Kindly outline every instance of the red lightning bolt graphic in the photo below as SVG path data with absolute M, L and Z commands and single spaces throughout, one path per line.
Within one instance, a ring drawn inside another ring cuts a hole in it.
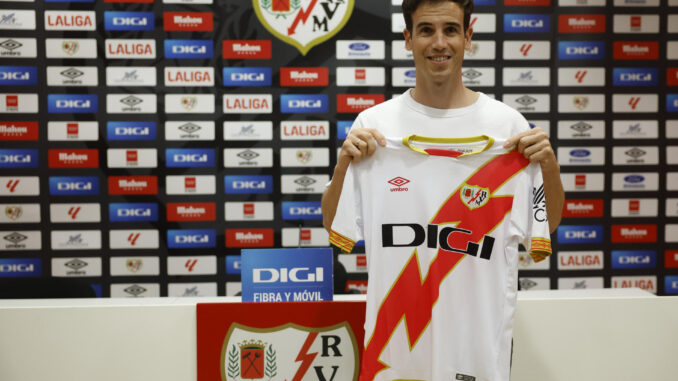
M 455 267 L 465 255 L 440 249 L 430 266 L 427 277 L 422 281 L 417 262 L 417 254 L 416 249 L 400 276 L 394 283 L 390 292 L 385 298 L 378 312 L 374 331 L 364 351 L 360 381 L 373 380 L 376 374 L 388 366 L 379 361 L 379 357 L 400 322 L 404 317 L 410 346 L 417 341 L 431 320 L 432 309 L 438 298 L 440 285 L 445 278 Z M 458 234 L 450 235 L 449 245 L 454 248 L 465 248 L 467 242 L 479 242 L 484 235 L 500 223 L 512 206 L 513 197 L 491 197 L 483 207 L 471 210 L 461 201 L 460 186 L 445 203 L 435 217 L 431 220 L 431 224 L 440 224 L 461 221 L 457 227 L 471 231 L 471 234 Z M 466 184 L 482 186 L 489 189 L 492 194 L 508 179 L 527 166 L 529 162 L 516 149 L 506 154 L 497 156 L 488 162 L 466 180 Z
M 9 180 L 6 186 L 12 194 L 14 192 L 20 181 L 21 180 Z
M 306 21 L 310 15 L 318 0 L 312 0 L 310 4 L 304 12 L 303 8 L 300 9 L 291 27 L 288 28 L 288 35 L 292 35 L 295 34 L 296 29 L 300 21 L 305 24 Z
M 295 362 L 302 362 L 295 375 L 292 381 L 301 381 L 303 377 L 307 372 L 318 353 L 307 353 L 310 347 L 315 340 L 319 332 L 310 332 L 302 347 L 298 355 L 295 360 Z

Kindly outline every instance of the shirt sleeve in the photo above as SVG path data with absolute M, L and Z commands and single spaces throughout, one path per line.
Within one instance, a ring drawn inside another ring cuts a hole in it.
M 540 262 L 549 256 L 552 252 L 549 227 L 546 210 L 546 202 L 542 175 L 540 166 L 536 163 L 531 163 L 526 169 L 527 176 L 525 193 L 530 196 L 525 200 L 527 205 L 524 204 L 520 206 L 530 211 L 527 217 L 527 224 L 524 237 L 522 243 L 530 254 L 532 258 L 535 262 Z
M 358 188 L 359 184 L 355 179 L 356 171 L 355 166 L 350 164 L 345 177 L 335 216 L 331 228 L 329 238 L 330 243 L 336 246 L 346 253 L 350 253 L 357 241 L 363 239 L 361 198 L 360 193 Z

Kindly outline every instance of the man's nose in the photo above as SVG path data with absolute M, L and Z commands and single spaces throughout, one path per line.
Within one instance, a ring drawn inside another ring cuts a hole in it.
M 434 38 L 432 47 L 437 48 L 445 48 L 446 46 L 446 38 L 443 32 L 444 31 L 436 31 L 433 37 Z

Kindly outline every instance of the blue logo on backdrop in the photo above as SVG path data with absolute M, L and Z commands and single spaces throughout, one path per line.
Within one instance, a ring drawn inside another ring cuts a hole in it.
M 176 58 L 180 59 L 201 58 L 213 58 L 213 40 L 164 40 L 164 50 L 165 58 Z
M 112 222 L 130 222 L 153 221 L 158 221 L 158 203 L 111 203 L 109 206 L 109 220 Z
M 281 97 L 281 113 L 327 113 L 329 110 L 329 100 L 328 95 L 324 94 L 283 94 Z
M 605 42 L 591 41 L 562 41 L 558 43 L 558 58 L 564 60 L 601 60 L 605 58 Z
M 658 86 L 658 68 L 613 68 L 613 86 Z
M 337 139 L 340 140 L 345 140 L 348 135 L 349 131 L 353 124 L 353 121 L 338 121 L 337 124 Z
M 272 82 L 272 69 L 265 67 L 223 67 L 223 86 L 271 86 Z
M 133 121 L 126 121 L 122 122 L 107 122 L 107 139 L 110 140 L 125 140 L 123 141 L 132 140 L 136 141 L 145 140 L 156 140 L 156 133 L 157 129 L 156 122 L 152 121 L 147 122 Z
M 37 277 L 42 275 L 41 259 L 35 258 L 9 259 L 2 258 L 0 261 L 0 278 L 9 277 Z
M 504 14 L 504 32 L 514 32 L 537 33 L 543 32 L 544 33 L 550 32 L 550 16 L 543 14 Z
M 282 210 L 283 220 L 318 220 L 322 219 L 321 205 L 319 201 L 310 201 L 306 202 L 282 202 Z
M 494 5 L 496 4 L 496 0 L 475 0 L 474 2 L 474 6 L 485 6 Z
M 655 268 L 657 261 L 657 255 L 656 251 L 648 250 L 639 250 L 635 251 L 631 250 L 613 250 L 611 254 L 612 256 L 612 269 L 624 269 L 647 268 Z
M 242 302 L 249 302 L 327 301 L 332 300 L 333 291 L 332 270 L 333 261 L 331 248 L 323 248 L 321 249 L 252 249 L 242 250 Z
M 49 187 L 51 195 L 61 195 L 65 196 L 74 195 L 95 195 L 99 194 L 99 179 L 93 176 L 77 177 L 59 177 L 53 176 L 49 178 Z
M 239 255 L 230 255 L 226 256 L 226 274 L 235 275 L 240 275 L 241 273 L 241 256 Z
M 94 2 L 94 0 L 45 0 L 45 2 L 84 2 L 82 3 L 90 2 Z
M 38 149 L 0 149 L 0 168 L 36 168 L 39 166 L 38 153 Z
M 165 152 L 166 167 L 170 168 L 185 167 L 214 167 L 215 163 L 215 154 L 214 149 L 166 149 Z
M 678 94 L 667 94 L 667 111 L 670 112 L 678 112 Z
M 350 50 L 358 52 L 366 51 L 366 50 L 370 49 L 370 47 L 369 43 L 360 42 L 350 43 L 349 48 Z
M 269 194 L 273 192 L 273 179 L 271 175 L 228 175 L 224 177 L 225 191 L 226 194 Z
M 216 247 L 216 231 L 213 229 L 195 229 L 191 230 L 168 230 L 167 235 L 167 242 L 168 248 L 175 248 L 179 249 L 190 248 L 212 248 Z
M 111 11 L 105 11 L 105 30 L 116 31 L 151 31 L 155 29 L 154 18 L 154 12 L 133 12 Z
M 566 244 L 573 243 L 571 244 L 580 243 L 603 243 L 603 227 L 599 225 L 560 225 L 557 230 L 558 236 L 558 243 L 562 243 Z
M 7 85 L 37 85 L 37 67 L 29 66 L 0 66 L 0 85 L 6 86 Z
M 670 276 L 666 276 L 665 279 L 665 288 L 664 290 L 666 294 L 678 294 L 678 275 L 674 275 Z
M 48 94 L 48 113 L 96 113 L 98 110 L 98 97 L 94 94 L 82 94 L 78 95 L 68 94 Z

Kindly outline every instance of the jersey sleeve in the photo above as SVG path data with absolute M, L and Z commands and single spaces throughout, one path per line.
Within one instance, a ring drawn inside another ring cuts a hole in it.
M 358 187 L 360 185 L 355 181 L 356 167 L 350 164 L 345 177 L 335 216 L 330 230 L 329 239 L 330 243 L 336 246 L 346 253 L 350 253 L 357 241 L 363 239 L 361 204 L 362 201 Z
M 516 214 L 523 217 L 520 222 L 513 221 L 520 226 L 524 226 L 522 239 L 522 243 L 530 254 L 532 258 L 535 262 L 540 262 L 552 254 L 549 226 L 546 211 L 546 202 L 542 175 L 540 166 L 536 163 L 532 163 L 525 169 L 526 175 L 523 191 L 523 196 L 519 196 L 519 200 L 518 211 L 527 211 L 527 217 L 522 213 Z

